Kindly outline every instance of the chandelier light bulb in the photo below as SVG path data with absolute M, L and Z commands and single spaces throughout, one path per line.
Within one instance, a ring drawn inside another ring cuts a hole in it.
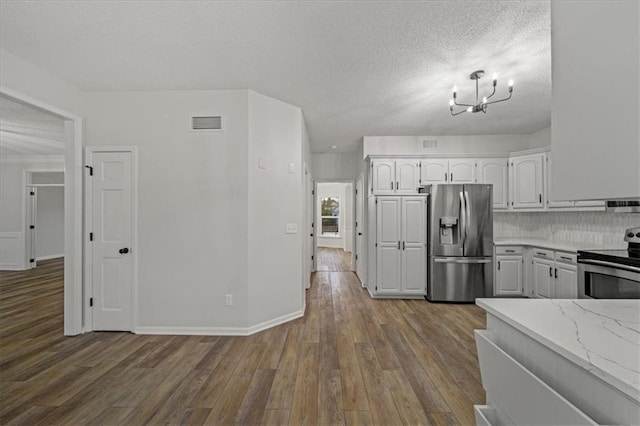
M 468 107 L 466 111 L 468 112 L 472 112 L 473 108 L 471 105 L 470 107 Z
M 513 91 L 513 81 L 511 78 L 508 82 L 508 89 L 510 93 Z
M 493 76 L 493 86 L 495 87 L 497 85 L 497 81 L 498 77 L 497 73 L 494 73 Z
M 483 97 L 483 104 L 486 104 L 488 100 L 487 97 Z
M 454 105 L 454 100 L 452 99 L 450 99 L 449 103 L 450 107 L 453 107 Z

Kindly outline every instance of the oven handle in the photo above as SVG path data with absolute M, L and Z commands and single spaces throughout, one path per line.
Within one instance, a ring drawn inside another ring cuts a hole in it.
M 632 272 L 640 273 L 640 268 L 632 266 L 622 264 L 603 261 L 597 260 L 589 259 L 587 260 L 579 260 L 578 264 L 579 263 L 591 264 L 611 267 L 616 269 L 620 269 Z

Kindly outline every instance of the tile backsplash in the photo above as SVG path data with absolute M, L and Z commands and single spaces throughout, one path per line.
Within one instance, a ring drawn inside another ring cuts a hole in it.
M 584 244 L 593 248 L 626 248 L 626 244 L 623 240 L 624 236 L 624 229 L 632 227 L 640 227 L 640 214 L 626 213 L 586 212 L 533 212 L 529 213 L 511 212 L 494 212 L 494 238 L 540 238 L 560 242 Z

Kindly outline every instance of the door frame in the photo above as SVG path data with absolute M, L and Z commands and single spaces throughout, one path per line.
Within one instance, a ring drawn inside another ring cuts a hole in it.
M 364 185 L 365 184 L 363 172 L 357 178 L 354 185 L 354 249 L 353 251 L 354 257 L 353 261 L 354 265 L 354 270 L 363 287 L 365 285 L 366 277 L 366 269 L 367 267 L 363 249 L 366 245 L 364 227 L 365 219 L 364 208 L 366 197 Z M 358 231 L 360 228 L 362 235 L 361 244 L 358 244 Z M 360 213 L 360 223 L 355 227 L 355 221 L 356 222 Z M 358 264 L 360 264 L 361 274 L 358 274 Z M 360 195 L 362 203 L 358 203 L 358 195 Z M 356 193 L 360 189 L 361 194 Z M 355 256 L 359 256 L 356 261 Z
M 355 205 L 356 201 L 355 192 L 355 179 L 320 179 L 315 181 L 314 186 L 314 215 L 313 215 L 315 224 L 314 239 L 314 253 L 317 253 L 318 243 L 317 238 L 321 225 L 321 221 L 318 221 L 318 216 L 317 212 L 319 203 L 317 202 L 318 192 L 318 183 L 351 183 L 353 188 L 351 196 L 352 209 L 351 234 L 352 247 L 351 256 L 351 272 L 355 272 L 355 243 L 356 233 L 355 226 Z M 313 260 L 317 260 L 315 256 Z
M 83 119 L 78 115 L 41 101 L 28 95 L 0 84 L 0 95 L 35 107 L 59 116 L 65 121 L 65 151 L 64 155 L 65 173 L 64 205 L 65 209 L 65 235 L 64 290 L 64 335 L 76 335 L 83 332 L 83 315 L 82 294 L 83 290 L 82 277 L 82 257 L 83 253 L 82 230 L 82 194 L 82 174 Z
M 138 211 L 138 160 L 137 147 L 133 146 L 86 146 L 85 151 L 85 160 L 87 167 L 92 165 L 93 154 L 100 152 L 127 152 L 131 154 L 132 173 L 131 178 L 131 204 L 132 208 L 131 217 L 131 254 L 132 258 L 131 299 L 132 312 L 131 321 L 131 332 L 135 333 L 138 322 L 138 312 L 137 308 L 138 296 Z M 92 307 L 90 307 L 90 300 L 93 296 L 93 244 L 87 243 L 84 247 L 84 279 L 85 283 L 84 304 L 87 308 L 87 313 L 85 317 L 85 331 L 93 331 L 93 322 Z M 93 188 L 88 171 L 85 175 L 85 184 L 84 235 L 88 237 L 93 228 Z
M 35 185 L 31 186 L 32 174 L 35 173 L 58 172 L 65 173 L 64 164 L 60 165 L 35 165 L 31 168 L 23 170 L 22 184 L 23 192 L 22 191 L 23 199 L 23 228 L 25 237 L 24 252 L 24 257 L 25 267 L 27 270 L 32 269 L 37 266 L 37 261 L 35 261 L 36 265 L 31 266 L 30 259 L 30 249 L 32 245 L 29 235 L 29 229 L 28 229 L 31 219 L 29 214 L 31 211 L 28 205 L 30 201 L 30 195 L 27 196 L 28 188 L 38 187 Z

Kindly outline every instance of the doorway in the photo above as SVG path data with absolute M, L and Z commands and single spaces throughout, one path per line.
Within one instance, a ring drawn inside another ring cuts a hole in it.
M 316 188 L 316 210 L 317 236 L 316 240 L 317 248 L 317 271 L 345 272 L 354 270 L 354 258 L 353 254 L 354 240 L 354 181 L 344 182 L 318 182 Z
M 24 200 L 26 216 L 25 221 L 25 235 L 26 257 L 24 262 L 27 270 L 37 267 L 37 262 L 46 260 L 64 258 L 64 171 L 54 168 L 52 169 L 26 170 L 24 180 L 26 184 L 24 190 Z
M 14 90 L 3 86 L 0 93 L 0 101 L 2 105 L 1 126 L 5 131 L 3 135 L 12 135 L 1 140 L 2 180 L 5 184 L 13 184 L 15 188 L 8 191 L 3 187 L 2 196 L 15 193 L 16 201 L 9 203 L 1 202 L 3 208 L 9 206 L 18 206 L 18 211 L 10 213 L 14 220 L 2 220 L 0 234 L 1 253 L 17 253 L 14 259 L 19 259 L 19 264 L 14 269 L 29 269 L 24 263 L 27 251 L 26 212 L 26 202 L 20 202 L 25 199 L 26 181 L 22 170 L 29 169 L 33 165 L 50 165 L 52 160 L 60 166 L 59 170 L 64 170 L 64 225 L 63 229 L 64 241 L 63 283 L 64 335 L 77 335 L 83 331 L 82 276 L 82 181 L 80 173 L 82 161 L 82 119 L 78 116 Z M 52 138 L 50 132 L 42 130 L 42 122 L 50 123 L 60 123 L 58 138 Z M 6 173 L 17 173 L 16 178 L 7 179 Z M 5 243 L 16 246 L 5 251 Z M 25 157 L 29 157 L 29 166 L 24 166 Z M 4 239 L 5 234 L 10 234 L 11 238 Z M 5 264 L 4 259 L 0 259 L 0 264 Z M 3 219 L 8 215 L 2 215 Z

